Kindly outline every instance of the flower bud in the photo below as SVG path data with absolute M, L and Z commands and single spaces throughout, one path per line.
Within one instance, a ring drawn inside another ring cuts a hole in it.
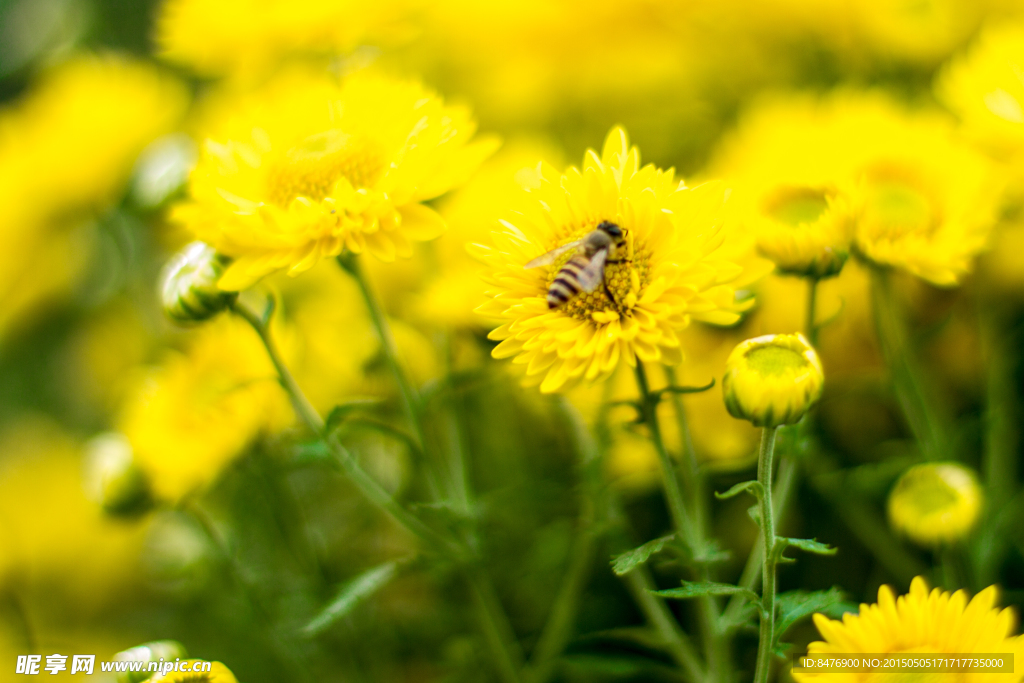
M 837 275 L 847 260 L 854 226 L 852 206 L 844 195 L 834 189 L 803 186 L 780 187 L 763 199 L 754 221 L 758 249 L 765 257 L 774 262 L 781 273 L 817 278 L 825 278 Z
M 142 471 L 134 460 L 132 446 L 124 435 L 112 431 L 93 438 L 86 446 L 84 486 L 89 497 L 102 506 L 105 511 L 114 514 L 128 514 L 144 509 L 150 500 L 148 481 Z
M 161 298 L 164 311 L 173 320 L 184 323 L 206 320 L 223 310 L 235 300 L 237 293 L 221 290 L 218 286 L 218 282 L 230 262 L 229 258 L 217 252 L 207 244 L 198 241 L 189 244 L 176 254 L 166 265 L 161 280 Z
M 974 473 L 968 468 L 953 462 L 930 462 L 908 468 L 898 480 L 890 493 L 888 501 L 888 515 L 893 528 L 921 546 L 932 547 L 963 540 L 977 522 L 982 506 L 982 492 Z
M 119 673 L 116 679 L 117 683 L 139 683 L 150 679 L 154 671 L 148 671 L 148 664 L 163 661 L 172 661 L 187 657 L 187 652 L 181 643 L 171 640 L 162 640 L 148 643 L 114 654 L 113 661 L 130 662 L 142 662 L 141 671 L 128 671 Z
M 187 665 L 189 671 L 185 671 L 185 666 L 181 666 L 178 671 L 171 670 L 162 675 L 156 675 L 151 679 L 152 683 L 237 683 L 236 677 L 226 666 L 219 662 L 209 662 L 205 660 L 185 660 L 181 663 Z M 208 665 L 210 669 L 196 673 L 193 669 L 197 664 L 204 667 Z
M 755 426 L 770 427 L 795 423 L 820 399 L 824 381 L 822 366 L 816 353 L 801 333 L 760 336 L 740 343 L 729 356 L 723 381 L 723 389 L 726 406 L 732 416 L 752 422 Z

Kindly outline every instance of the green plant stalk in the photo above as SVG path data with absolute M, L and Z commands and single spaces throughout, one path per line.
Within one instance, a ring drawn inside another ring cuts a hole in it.
M 235 302 L 230 309 L 245 320 L 258 334 L 278 375 L 280 383 L 285 390 L 298 416 L 329 450 L 354 484 L 366 498 L 400 525 L 422 539 L 434 542 L 440 540 L 436 534 L 402 506 L 369 475 L 361 467 L 353 456 L 339 443 L 324 432 L 324 421 L 301 390 L 279 352 L 268 327 L 260 317 L 242 303 Z
M 359 465 L 355 458 L 335 439 L 324 433 L 323 419 L 304 395 L 278 351 L 268 328 L 262 319 L 245 306 L 236 302 L 232 307 L 233 311 L 248 322 L 259 335 L 278 374 L 280 382 L 287 392 L 298 415 L 329 449 L 362 494 L 399 524 L 425 541 L 458 556 L 462 554 L 462 547 L 436 533 L 398 503 L 371 477 Z M 512 631 L 489 582 L 478 569 L 466 572 L 470 590 L 487 638 L 492 647 L 504 680 L 508 683 L 519 683 L 518 671 L 523 657 L 514 655 L 518 650 L 518 643 L 505 637 Z
M 763 429 L 758 461 L 758 480 L 762 488 L 760 499 L 760 523 L 762 534 L 762 590 L 760 634 L 754 683 L 766 683 L 769 676 L 773 651 L 775 612 L 776 570 L 774 512 L 772 501 L 772 477 L 773 459 L 777 427 L 767 427 Z
M 402 402 L 403 411 L 422 450 L 425 445 L 419 411 L 420 403 L 418 393 L 408 378 L 400 362 L 396 343 L 386 316 L 361 267 L 359 256 L 346 251 L 337 257 L 338 264 L 354 278 L 360 290 L 374 326 L 380 339 L 387 363 L 398 386 Z
M 523 658 L 519 645 L 504 609 L 489 578 L 475 562 L 464 574 L 470 589 L 478 616 L 502 677 L 508 683 L 519 683 Z M 423 430 L 420 399 L 418 393 L 408 378 L 400 361 L 396 343 L 385 314 L 355 254 L 345 252 L 336 258 L 340 266 L 356 280 L 381 342 L 386 358 L 402 397 L 403 410 L 423 453 L 428 452 Z M 467 486 L 465 501 L 469 500 L 468 482 L 462 481 Z M 457 488 L 459 483 L 451 483 L 451 488 Z
M 816 321 L 816 306 L 819 278 L 811 277 L 807 277 L 808 292 L 806 309 L 805 330 L 805 334 L 811 346 L 817 348 L 818 340 L 818 327 Z
M 648 427 L 661 464 L 662 480 L 675 528 L 694 558 L 700 558 L 706 549 L 703 536 L 692 519 L 684 500 L 675 466 L 664 444 L 657 413 L 658 399 L 651 393 L 644 366 L 638 357 L 635 367 L 635 372 L 644 419 Z M 700 620 L 704 638 L 705 654 L 710 671 L 709 676 L 712 680 L 716 679 L 723 662 L 722 634 L 718 627 L 719 623 L 718 605 L 712 596 L 705 596 L 699 599 Z M 709 579 L 708 567 L 701 562 L 698 574 L 699 580 L 705 581 Z
M 935 393 L 928 384 L 919 362 L 910 346 L 909 333 L 893 291 L 890 272 L 876 265 L 872 270 L 872 300 L 877 334 L 882 353 L 889 369 L 897 400 L 925 459 L 935 461 L 949 458 L 950 440 L 933 399 Z

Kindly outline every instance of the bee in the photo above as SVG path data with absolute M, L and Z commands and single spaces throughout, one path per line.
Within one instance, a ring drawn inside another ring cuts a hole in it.
M 562 267 L 549 287 L 547 294 L 548 307 L 553 310 L 564 305 L 581 292 L 588 293 L 593 292 L 599 285 L 603 285 L 605 293 L 613 304 L 618 304 L 604 280 L 605 264 L 622 262 L 608 257 L 614 257 L 621 244 L 623 233 L 619 226 L 609 221 L 603 221 L 595 229 L 580 239 L 561 246 L 527 263 L 523 269 L 529 269 L 549 265 L 563 254 L 572 249 L 578 250 Z

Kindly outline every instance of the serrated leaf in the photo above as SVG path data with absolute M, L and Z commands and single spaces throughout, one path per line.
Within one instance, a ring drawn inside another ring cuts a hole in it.
M 351 413 L 357 410 L 367 408 L 381 403 L 382 399 L 371 397 L 354 397 L 335 406 L 328 415 L 325 421 L 325 433 L 330 434 L 340 426 Z
M 759 500 L 763 497 L 763 487 L 761 483 L 755 480 L 749 480 L 737 484 L 733 486 L 724 493 L 715 492 L 715 497 L 720 500 L 729 499 L 743 492 L 749 492 Z
M 683 582 L 682 586 L 678 588 L 648 591 L 663 598 L 684 599 L 689 599 L 708 596 L 739 595 L 755 603 L 760 602 L 760 597 L 752 591 L 735 585 L 713 582 Z
M 399 566 L 398 562 L 392 561 L 370 569 L 344 584 L 332 602 L 302 630 L 308 635 L 316 635 L 352 611 L 357 604 L 380 589 L 392 580 L 396 574 Z
M 791 591 L 778 595 L 776 599 L 776 607 L 779 616 L 776 623 L 775 632 L 776 639 L 781 638 L 789 628 L 802 619 L 816 612 L 826 612 L 837 605 L 844 604 L 845 595 L 840 589 L 834 587 L 826 591 L 818 591 L 810 592 L 799 590 Z
M 810 553 L 829 556 L 834 555 L 838 552 L 837 548 L 828 545 L 824 543 L 819 542 L 815 539 L 805 539 L 778 537 L 775 543 L 783 543 L 782 550 L 786 547 L 793 547 Z
M 647 562 L 651 555 L 662 551 L 667 544 L 675 539 L 675 534 L 672 534 L 650 541 L 638 547 L 619 555 L 612 560 L 612 567 L 615 574 L 621 576 L 627 573 L 639 565 Z

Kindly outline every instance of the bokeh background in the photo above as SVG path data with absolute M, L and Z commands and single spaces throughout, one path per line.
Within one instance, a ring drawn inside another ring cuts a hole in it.
M 351 2 L 251 0 L 1 0 L 0 28 L 0 680 L 12 676 L 17 653 L 97 654 L 100 660 L 145 641 L 176 638 L 193 656 L 222 661 L 243 681 L 483 681 L 493 676 L 486 649 L 450 566 L 420 557 L 415 542 L 367 505 L 297 426 L 255 335 L 230 317 L 185 330 L 164 319 L 155 294 L 160 267 L 190 237 L 167 219 L 167 207 L 182 196 L 206 123 L 234 97 L 296 62 L 342 71 L 369 68 L 423 80 L 447 99 L 471 106 L 482 132 L 500 134 L 504 145 L 465 186 L 433 203 L 449 221 L 449 231 L 405 262 L 366 264 L 389 313 L 408 371 L 430 398 L 436 439 L 460 443 L 467 453 L 486 565 L 525 652 L 535 646 L 585 518 L 575 437 L 560 402 L 519 386 L 514 372 L 491 358 L 486 324 L 472 315 L 483 290 L 464 244 L 482 240 L 516 195 L 516 171 L 543 159 L 563 167 L 622 123 L 647 160 L 694 180 L 762 178 L 800 146 L 785 137 L 819 101 L 852 109 L 876 97 L 947 127 L 958 151 L 924 162 L 938 168 L 961 153 L 986 166 L 993 226 L 959 287 L 940 287 L 906 273 L 895 284 L 954 458 L 977 473 L 987 498 L 979 521 L 963 541 L 941 550 L 914 545 L 888 523 L 885 502 L 898 476 L 923 457 L 900 410 L 875 336 L 866 270 L 854 260 L 819 288 L 818 306 L 827 389 L 816 418 L 816 463 L 799 478 L 781 532 L 839 546 L 839 558 L 807 556 L 781 570 L 780 590 L 842 588 L 853 603 L 872 600 L 883 582 L 904 590 L 917 574 L 949 589 L 1000 585 L 1007 606 L 1024 600 L 1024 500 L 1018 494 L 1024 227 L 1019 210 L 1023 91 L 1003 88 L 984 60 L 1024 55 L 1024 7 L 1008 0 L 662 1 Z M 396 392 L 355 284 L 328 262 L 299 279 L 271 278 L 282 304 L 278 336 L 311 400 L 321 412 L 354 395 L 379 399 L 378 421 L 400 415 Z M 623 548 L 602 537 L 583 560 L 590 566 L 571 644 L 558 664 L 557 681 L 678 680 L 667 658 L 636 629 L 643 619 L 607 562 Z M 568 400 L 592 424 L 602 414 L 600 477 L 622 499 L 631 539 L 638 543 L 664 534 L 669 526 L 654 452 L 625 407 L 603 414 L 601 404 L 629 394 L 629 376 L 618 375 L 607 386 L 576 389 Z M 742 338 L 803 329 L 806 283 L 771 274 L 752 287 L 756 308 L 730 330 L 695 324 L 685 333 L 682 381 L 695 385 L 721 376 L 728 351 Z M 750 474 L 758 433 L 727 415 L 718 389 L 685 398 L 709 489 L 722 490 Z M 402 439 L 367 421 L 352 423 L 344 439 L 389 491 L 411 503 L 430 500 L 430 482 Z M 403 566 L 395 580 L 318 634 L 303 631 L 344 582 L 390 559 Z M 737 577 L 757 532 L 741 500 L 714 502 L 711 528 L 731 557 L 718 571 L 724 580 Z M 132 461 L 134 496 L 111 502 L 103 473 Z M 734 646 L 738 667 L 752 668 L 757 633 L 741 633 Z M 654 564 L 659 582 L 675 586 L 677 566 Z M 792 638 L 799 646 L 816 637 L 807 623 Z M 695 628 L 692 614 L 678 607 L 684 628 Z

